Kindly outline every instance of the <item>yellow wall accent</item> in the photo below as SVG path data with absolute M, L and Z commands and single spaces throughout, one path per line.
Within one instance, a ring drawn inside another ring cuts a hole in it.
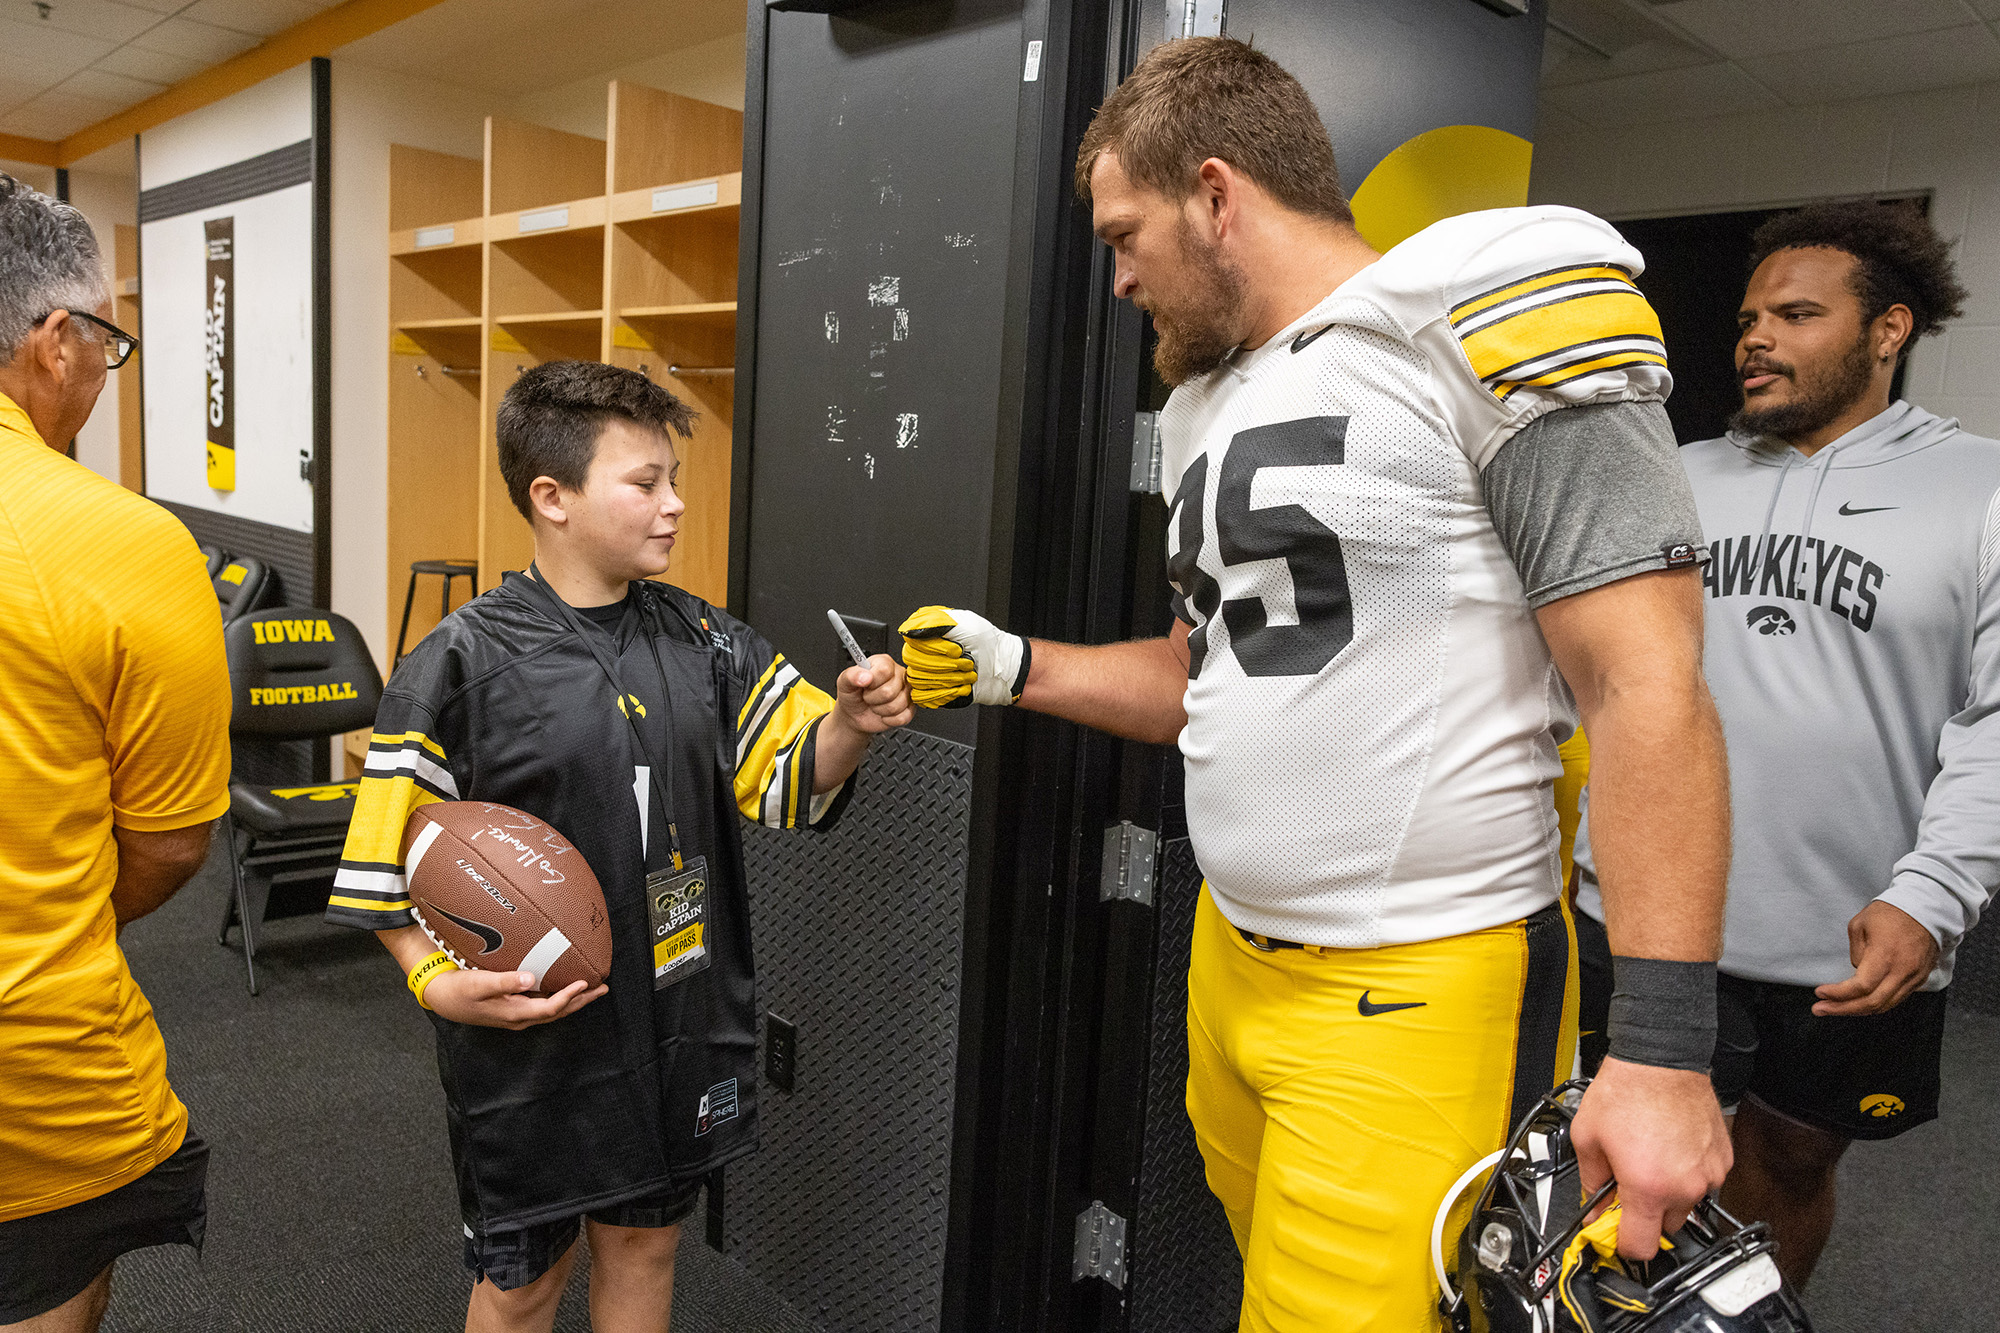
M 1405 141 L 1377 164 L 1350 199 L 1360 234 L 1374 249 L 1385 251 L 1434 222 L 1466 212 L 1527 204 L 1532 144 L 1519 136 L 1486 126 L 1456 125 L 1433 129 Z
M 60 145 L 56 142 L 0 133 L 0 159 L 54 167 L 63 164 L 59 158 Z

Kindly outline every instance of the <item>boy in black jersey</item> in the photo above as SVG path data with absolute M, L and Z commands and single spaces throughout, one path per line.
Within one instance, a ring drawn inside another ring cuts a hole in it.
M 738 817 L 778 827 L 824 827 L 837 817 L 869 739 L 911 719 L 903 668 L 884 655 L 841 674 L 836 700 L 811 685 L 752 629 L 684 591 L 649 579 L 667 569 L 680 513 L 672 432 L 687 436 L 693 413 L 638 373 L 598 363 L 554 362 L 526 371 L 504 397 L 498 420 L 499 463 L 513 501 L 535 528 L 536 563 L 447 617 L 398 667 L 384 694 L 328 919 L 378 932 L 434 1021 L 473 1287 L 468 1333 L 549 1329 L 573 1264 L 572 1243 L 587 1220 L 592 1249 L 591 1310 L 598 1333 L 667 1328 L 677 1233 L 707 1171 L 755 1147 L 753 976 Z M 454 970 L 414 922 L 400 867 L 402 827 L 415 807 L 438 800 L 495 800 L 546 819 L 584 853 L 603 887 L 615 941 L 609 984 L 535 997 L 532 974 Z M 698 947 L 654 948 L 647 886 L 701 869 L 707 917 Z

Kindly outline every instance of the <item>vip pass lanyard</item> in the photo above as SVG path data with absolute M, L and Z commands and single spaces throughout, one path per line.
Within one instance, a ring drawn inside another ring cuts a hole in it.
M 684 868 L 682 849 L 675 820 L 671 768 L 653 754 L 643 731 L 627 702 L 634 698 L 624 689 L 614 660 L 604 649 L 597 635 L 591 633 L 575 610 L 544 582 L 535 564 L 530 562 L 529 573 L 537 588 L 552 601 L 572 631 L 586 646 L 613 688 L 620 712 L 626 718 L 639 751 L 651 767 L 665 816 L 673 869 L 678 872 Z M 638 610 L 642 620 L 641 629 L 653 658 L 661 687 L 662 724 L 667 738 L 667 760 L 671 761 L 673 750 L 673 720 L 667 677 L 650 629 L 643 621 L 643 610 Z

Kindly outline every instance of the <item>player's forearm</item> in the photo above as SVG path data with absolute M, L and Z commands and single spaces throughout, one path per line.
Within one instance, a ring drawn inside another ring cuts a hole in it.
M 438 949 L 420 926 L 413 924 L 399 928 L 375 932 L 378 939 L 393 957 L 405 975 Z
M 1033 639 L 1030 673 L 1018 705 L 1134 740 L 1168 744 L 1175 743 L 1186 722 L 1184 701 L 1187 684 L 1186 660 L 1177 655 L 1173 639 L 1161 638 L 1090 647 Z
M 852 725 L 838 709 L 825 715 L 815 731 L 814 742 L 813 795 L 824 795 L 835 790 L 856 771 L 871 741 L 871 736 Z
M 1591 743 L 1590 808 L 1591 845 L 1601 886 L 1612 953 L 1619 956 L 1683 961 L 1713 961 L 1719 957 L 1729 858 L 1729 786 L 1722 731 L 1711 697 L 1697 669 L 1625 683 L 1613 682 L 1584 720 Z

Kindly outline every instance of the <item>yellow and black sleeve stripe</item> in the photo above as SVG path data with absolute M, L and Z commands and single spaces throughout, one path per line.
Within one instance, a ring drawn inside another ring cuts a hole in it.
M 441 800 L 459 800 L 457 786 L 446 765 L 445 752 L 433 739 L 414 730 L 395 734 L 376 733 L 372 736 L 349 830 L 327 910 L 329 922 L 374 930 L 396 928 L 413 922 L 402 866 L 402 838 L 409 816 L 416 808 Z
M 772 828 L 786 828 L 822 823 L 828 816 L 847 787 L 819 796 L 814 796 L 814 742 L 819 721 L 835 706 L 831 698 L 802 677 L 781 655 L 777 655 L 750 691 L 738 715 L 734 795 L 744 817 Z
M 1476 295 L 1452 307 L 1449 321 L 1477 378 L 1502 402 L 1523 388 L 1553 388 L 1584 376 L 1640 366 L 1667 366 L 1659 319 L 1624 267 L 1591 263 L 1552 269 Z

